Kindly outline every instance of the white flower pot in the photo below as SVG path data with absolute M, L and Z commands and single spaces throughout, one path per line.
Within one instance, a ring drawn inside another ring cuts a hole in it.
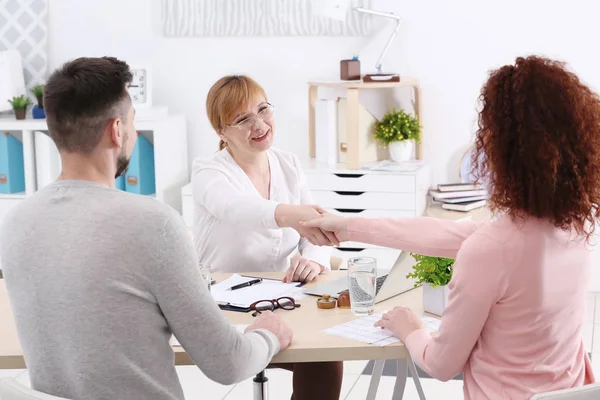
M 446 306 L 448 301 L 448 296 L 449 290 L 447 286 L 439 286 L 435 289 L 426 282 L 423 286 L 423 299 L 424 311 L 441 317 Z
M 402 141 L 390 142 L 388 146 L 390 157 L 394 162 L 405 162 L 410 160 L 413 154 L 414 141 L 410 140 L 406 140 Z

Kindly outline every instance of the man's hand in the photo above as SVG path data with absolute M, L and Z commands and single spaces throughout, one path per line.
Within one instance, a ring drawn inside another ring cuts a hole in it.
M 286 323 L 281 320 L 281 318 L 270 311 L 265 311 L 258 315 L 254 323 L 246 328 L 245 333 L 247 333 L 253 330 L 264 329 L 273 333 L 279 341 L 280 346 L 280 350 L 286 349 L 291 343 L 293 337 L 293 333 L 290 327 Z
M 420 318 L 408 307 L 395 307 L 394 309 L 383 315 L 381 320 L 375 323 L 375 326 L 385 328 L 392 332 L 393 334 L 403 342 L 413 332 L 422 328 L 423 328 L 423 324 Z
M 317 276 L 323 272 L 324 268 L 319 264 L 298 255 L 292 258 L 290 267 L 287 271 L 286 275 L 283 279 L 283 283 L 298 282 L 310 282 L 314 280 Z

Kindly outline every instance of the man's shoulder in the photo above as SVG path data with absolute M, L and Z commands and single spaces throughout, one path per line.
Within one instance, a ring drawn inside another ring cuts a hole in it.
M 107 218 L 119 219 L 138 226 L 158 227 L 163 226 L 170 220 L 180 216 L 173 208 L 159 201 L 154 197 L 129 193 L 119 190 L 107 188 L 91 188 L 92 191 L 80 192 L 68 197 L 55 197 L 53 193 L 43 189 L 23 200 L 10 211 L 2 224 L 7 229 L 12 229 L 23 221 L 36 220 L 42 217 L 44 213 L 50 212 L 67 213 L 71 214 L 79 212 L 87 215 L 96 214 L 101 214 Z
M 181 218 L 180 214 L 170 206 L 159 201 L 153 197 L 122 192 L 117 194 L 120 198 L 117 203 L 119 213 L 130 218 L 135 219 L 137 224 L 159 225 L 164 226 L 166 223 L 174 218 Z

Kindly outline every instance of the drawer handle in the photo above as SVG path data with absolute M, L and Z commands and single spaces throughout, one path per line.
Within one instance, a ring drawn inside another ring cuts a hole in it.
M 365 250 L 365 248 L 353 248 L 349 247 L 345 248 L 340 247 L 336 247 L 337 250 L 344 252 L 361 252 Z
M 359 178 L 365 175 L 363 174 L 346 174 L 337 173 L 333 174 L 340 178 Z
M 335 193 L 339 195 L 350 196 L 359 196 L 365 193 L 366 192 L 348 191 L 334 191 Z
M 344 213 L 354 213 L 356 214 L 361 213 L 365 211 L 365 209 L 350 209 L 338 208 L 334 208 L 337 212 Z

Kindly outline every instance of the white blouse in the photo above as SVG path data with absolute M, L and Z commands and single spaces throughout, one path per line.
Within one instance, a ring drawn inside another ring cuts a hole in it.
M 303 257 L 323 265 L 326 270 L 330 270 L 331 248 L 312 245 L 292 228 L 279 228 L 275 220 L 275 209 L 278 204 L 314 204 L 303 172 L 296 156 L 291 153 L 273 149 L 267 151 L 271 175 L 270 190 L 270 200 L 263 199 L 249 178 L 232 157 L 226 148 L 208 159 L 195 159 L 193 165 L 192 184 L 194 207 L 194 239 L 200 262 L 208 264 L 213 272 L 252 272 L 285 271 L 289 268 L 291 259 L 297 249 Z

